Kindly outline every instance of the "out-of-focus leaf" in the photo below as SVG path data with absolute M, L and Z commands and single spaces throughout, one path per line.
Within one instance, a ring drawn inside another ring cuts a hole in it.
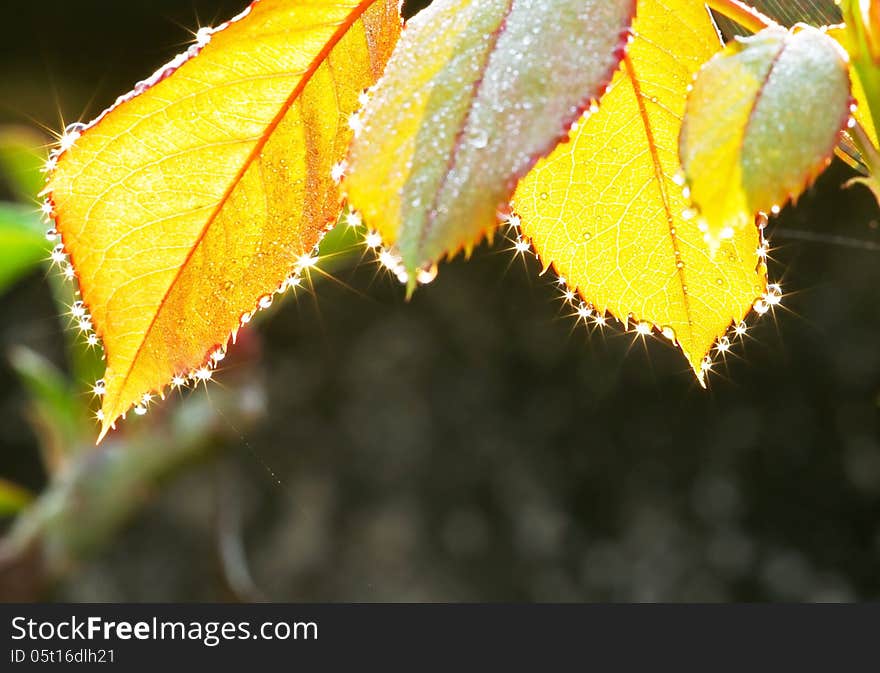
M 48 256 L 48 245 L 40 219 L 34 208 L 6 203 L 0 203 L 0 294 L 12 284 L 39 266 Z
M 586 106 L 601 96 L 620 59 L 636 3 L 625 0 L 437 0 L 410 21 L 385 73 L 365 109 L 363 131 L 352 144 L 345 186 L 351 205 L 362 213 L 367 226 L 380 232 L 386 244 L 397 247 L 412 288 L 418 270 L 472 246 L 497 225 L 496 209 L 510 197 L 518 179 L 561 140 Z
M 0 478 L 0 517 L 10 516 L 17 513 L 29 504 L 33 500 L 33 495 L 26 489 L 5 479 Z
M 86 406 L 69 381 L 53 364 L 39 354 L 24 346 L 16 346 L 9 352 L 9 361 L 29 395 L 30 419 L 39 437 L 48 471 L 53 474 L 68 458 L 91 428 L 86 419 Z
M 31 204 L 45 185 L 45 177 L 41 171 L 45 163 L 44 138 L 30 129 L 18 127 L 5 127 L 0 129 L 0 179 L 5 180 L 18 198 L 25 203 Z
M 733 236 L 736 231 L 754 225 L 755 213 L 775 211 L 799 194 L 828 166 L 849 117 L 851 88 L 847 56 L 838 43 L 821 31 L 808 27 L 792 32 L 776 26 L 747 38 L 737 38 L 702 68 L 690 93 L 680 139 L 680 156 L 699 223 L 712 243 Z
M 397 0 L 261 0 L 219 30 L 200 32 L 198 44 L 137 88 L 87 128 L 66 133 L 47 191 L 55 210 L 56 223 L 78 275 L 81 291 L 105 348 L 107 363 L 102 438 L 119 416 L 149 393 L 162 390 L 176 376 L 190 376 L 207 365 L 247 316 L 270 300 L 340 212 L 340 194 L 331 174 L 350 143 L 349 116 L 360 107 L 359 95 L 379 77 L 401 29 Z
M 9 534 L 0 541 L 0 563 L 40 563 L 39 573 L 45 573 L 50 580 L 63 575 L 78 561 L 101 547 L 147 499 L 161 481 L 188 464 L 202 459 L 232 433 L 238 439 L 238 427 L 245 428 L 262 416 L 265 403 L 262 389 L 252 371 L 240 384 L 227 389 L 219 388 L 210 395 L 198 394 L 183 400 L 163 422 L 142 426 L 144 431 L 130 434 L 122 442 L 115 436 L 96 449 L 87 439 L 62 470 L 55 472 L 47 489 L 19 516 Z
M 704 376 L 703 358 L 734 321 L 740 322 L 766 288 L 766 268 L 757 253 L 761 241 L 755 227 L 740 232 L 713 257 L 695 223 L 682 217 L 688 204 L 674 180 L 680 170 L 677 142 L 689 84 L 697 71 L 721 46 L 708 12 L 701 4 L 683 0 L 641 0 L 634 28 L 636 35 L 623 65 L 596 113 L 583 118 L 571 135 L 571 143 L 561 145 L 522 181 L 514 197 L 513 208 L 545 266 L 552 266 L 586 302 L 581 315 L 603 323 L 606 310 L 622 321 L 656 328 L 679 345 L 699 378 Z

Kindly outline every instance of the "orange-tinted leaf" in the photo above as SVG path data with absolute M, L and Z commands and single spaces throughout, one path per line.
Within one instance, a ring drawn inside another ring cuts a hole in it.
M 473 245 L 497 224 L 496 209 L 509 198 L 518 179 L 559 141 L 584 108 L 601 95 L 619 61 L 635 5 L 632 0 L 437 0 L 410 22 L 365 112 L 363 133 L 353 142 L 345 188 L 352 206 L 362 212 L 366 225 L 379 231 L 386 243 L 397 247 L 411 283 L 416 270 Z
M 65 134 L 47 190 L 56 222 L 79 279 L 82 294 L 107 355 L 102 437 L 118 416 L 173 380 L 201 371 L 258 302 L 265 304 L 339 214 L 340 198 L 330 172 L 343 157 L 351 136 L 347 118 L 359 107 L 358 96 L 379 77 L 400 31 L 398 0 L 256 0 L 250 8 L 217 31 L 200 31 L 197 45 L 143 83 L 88 127 Z
M 766 268 L 758 252 L 762 244 L 756 227 L 742 229 L 713 256 L 695 222 L 682 217 L 688 205 L 675 178 L 680 171 L 677 149 L 688 86 L 700 66 L 720 48 L 720 41 L 704 5 L 686 0 L 640 0 L 634 30 L 636 37 L 597 112 L 582 118 L 567 145 L 561 145 L 519 184 L 512 207 L 521 219 L 522 232 L 530 239 L 546 267 L 551 265 L 587 303 L 580 313 L 602 323 L 607 312 L 647 333 L 653 328 L 678 343 L 699 378 L 705 374 L 704 358 L 733 322 L 740 322 L 766 289 Z

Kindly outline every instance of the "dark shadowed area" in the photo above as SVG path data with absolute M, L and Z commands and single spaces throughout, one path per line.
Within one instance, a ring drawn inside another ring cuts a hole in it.
M 207 390 L 208 398 L 257 382 L 266 387 L 261 420 L 241 426 L 210 405 L 227 431 L 211 448 L 163 477 L 115 534 L 24 594 L 25 599 L 93 601 L 181 601 L 267 598 L 276 601 L 766 601 L 878 600 L 880 596 L 880 246 L 879 211 L 866 190 L 839 187 L 852 173 L 838 162 L 799 203 L 771 224 L 772 275 L 786 291 L 782 307 L 751 326 L 747 337 L 715 371 L 708 392 L 700 389 L 680 353 L 658 338 L 638 339 L 615 328 L 592 332 L 565 316 L 558 290 L 533 259 L 515 258 L 504 240 L 441 268 L 438 279 L 405 303 L 403 287 L 379 273 L 371 259 L 273 307 L 256 325 L 246 377 L 231 364 Z M 0 122 L 57 129 L 65 121 L 90 118 L 193 39 L 188 31 L 238 13 L 244 3 L 226 0 L 46 0 L 19 4 L 0 27 Z M 15 344 L 25 344 L 63 365 L 64 339 L 45 279 L 38 272 L 0 297 L 0 476 L 39 491 L 45 483 L 37 440 L 25 419 L 24 392 L 4 356 Z M 131 424 L 148 425 L 182 402 L 175 397 Z

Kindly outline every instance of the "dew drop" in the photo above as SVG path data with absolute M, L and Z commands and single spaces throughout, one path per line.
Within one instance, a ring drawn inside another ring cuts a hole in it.
M 584 241 L 590 241 L 592 237 L 592 233 L 588 231 L 585 231 L 582 236 Z
M 135 414 L 142 416 L 146 414 L 147 410 L 145 406 L 139 404 L 139 405 L 135 406 L 134 409 Z
M 51 228 L 46 231 L 45 236 L 46 240 L 52 242 L 56 241 L 58 237 L 58 232 L 55 228 Z
M 64 130 L 64 134 L 79 134 L 87 128 L 87 124 L 80 122 L 74 122 L 67 125 Z
M 436 264 L 426 269 L 421 269 L 418 273 L 417 280 L 419 284 L 425 285 L 433 282 L 436 278 L 438 274 L 438 268 Z
M 782 299 L 782 290 L 780 284 L 772 284 L 768 286 L 767 294 L 764 297 L 764 301 L 770 306 L 775 306 L 780 304 Z
M 50 258 L 53 264 L 62 264 L 66 261 L 67 257 L 63 245 L 60 244 L 55 247 L 50 255 Z

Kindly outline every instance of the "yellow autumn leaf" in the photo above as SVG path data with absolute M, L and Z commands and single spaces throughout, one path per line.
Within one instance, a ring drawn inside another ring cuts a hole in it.
M 676 179 L 681 170 L 677 150 L 688 86 L 697 70 L 722 46 L 704 4 L 683 0 L 640 0 L 634 27 L 635 38 L 622 65 L 595 113 L 585 116 L 571 134 L 570 143 L 561 145 L 519 184 L 512 206 L 520 220 L 523 234 L 531 240 L 544 266 L 552 266 L 603 321 L 606 311 L 644 332 L 654 328 L 679 345 L 702 383 L 706 367 L 704 359 L 733 322 L 738 324 L 767 290 L 761 235 L 756 227 L 742 228 L 714 254 L 706 245 L 695 222 L 684 217 L 688 204 Z
M 133 405 L 141 405 L 171 382 L 210 377 L 210 364 L 219 357 L 233 332 L 260 306 L 265 306 L 340 212 L 340 195 L 331 174 L 350 143 L 349 116 L 360 107 L 359 96 L 381 73 L 399 34 L 400 22 L 398 0 L 259 0 L 220 29 L 199 31 L 197 44 L 138 86 L 90 125 L 67 132 L 51 162 L 56 164 L 46 191 L 65 250 L 70 256 L 89 315 L 76 307 L 82 329 L 93 327 L 103 341 L 107 362 L 106 378 L 95 388 L 104 393 L 101 436 Z

